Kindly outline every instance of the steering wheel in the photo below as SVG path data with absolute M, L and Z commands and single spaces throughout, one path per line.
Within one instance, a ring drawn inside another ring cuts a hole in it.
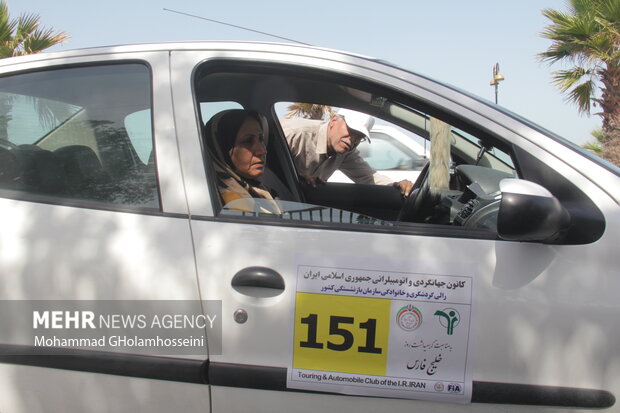
M 428 182 L 430 162 L 427 162 L 417 179 L 411 192 L 403 203 L 396 220 L 398 222 L 404 221 L 409 222 L 420 222 L 426 217 L 423 213 L 430 200 L 429 182 Z

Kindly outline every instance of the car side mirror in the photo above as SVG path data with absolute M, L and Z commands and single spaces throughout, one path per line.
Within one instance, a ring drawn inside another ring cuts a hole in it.
M 500 181 L 500 190 L 502 194 L 498 215 L 497 228 L 499 237 L 505 240 L 516 241 L 530 241 L 551 242 L 556 241 L 562 237 L 570 225 L 570 216 L 568 212 L 554 196 L 545 188 L 535 183 L 521 179 L 507 178 Z

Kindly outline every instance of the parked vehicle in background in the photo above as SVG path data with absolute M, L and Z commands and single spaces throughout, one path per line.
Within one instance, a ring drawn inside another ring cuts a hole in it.
M 370 141 L 361 142 L 357 149 L 366 162 L 374 169 L 397 182 L 406 179 L 414 183 L 428 161 L 429 151 L 412 137 L 401 132 L 394 127 L 386 125 L 375 125 L 370 131 Z M 332 182 L 353 182 L 340 171 L 336 171 L 327 181 Z

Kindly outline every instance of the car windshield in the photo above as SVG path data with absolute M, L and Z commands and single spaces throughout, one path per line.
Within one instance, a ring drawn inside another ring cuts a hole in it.
M 487 162 L 491 163 L 495 169 L 502 170 L 509 173 L 515 173 L 515 168 L 511 156 L 502 150 L 487 142 L 484 143 L 480 138 L 452 125 L 451 128 L 451 140 L 450 144 L 452 148 L 465 153 L 474 159 L 479 158 L 476 162 L 479 162 L 483 156 L 487 158 Z M 430 140 L 430 130 L 431 116 L 413 108 L 395 102 L 385 101 L 386 111 L 394 115 L 396 121 L 405 122 L 410 130 L 426 140 Z

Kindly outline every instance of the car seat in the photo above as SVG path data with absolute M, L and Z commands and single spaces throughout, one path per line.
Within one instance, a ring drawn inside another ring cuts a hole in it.
M 42 149 L 35 145 L 24 144 L 18 147 L 15 151 L 17 158 L 21 164 L 22 189 L 27 192 L 51 194 L 62 194 L 66 189 L 66 176 L 60 160 L 53 152 Z
M 90 147 L 82 145 L 71 145 L 54 150 L 54 153 L 60 161 L 66 176 L 68 194 L 73 196 L 99 199 L 105 196 L 98 192 L 98 186 L 108 181 L 107 176 L 97 155 Z

